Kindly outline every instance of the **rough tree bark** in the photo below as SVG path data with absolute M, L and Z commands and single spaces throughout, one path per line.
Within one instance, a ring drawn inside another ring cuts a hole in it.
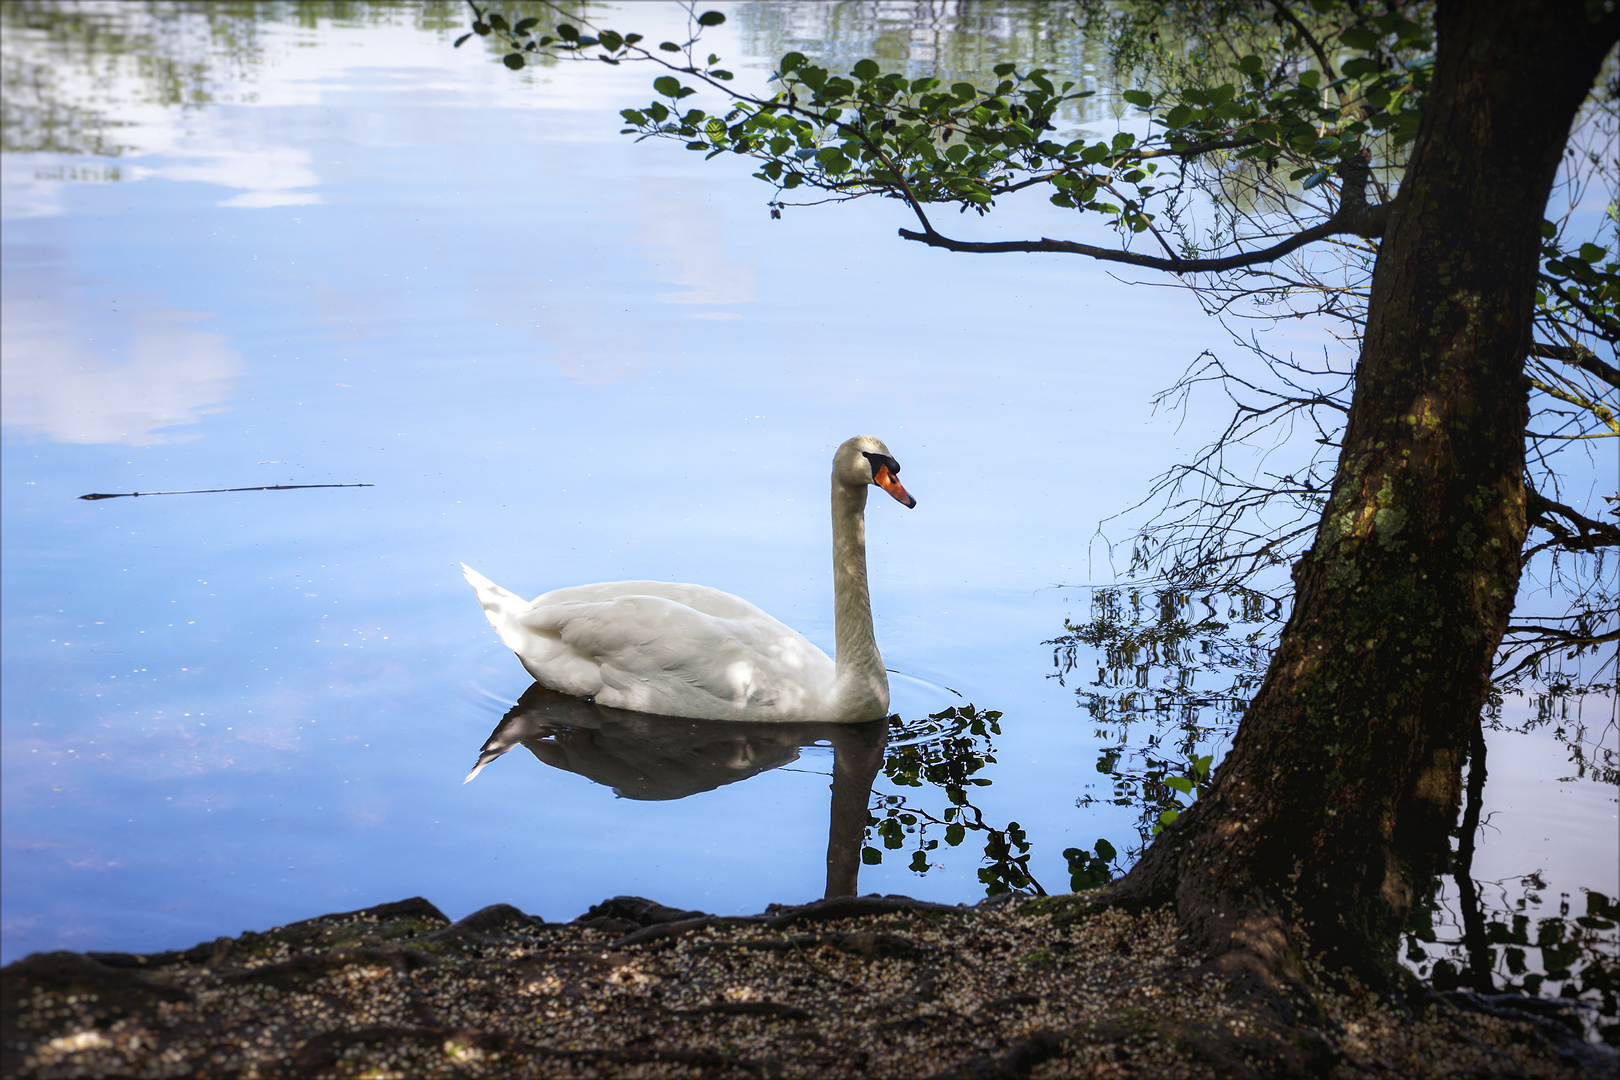
M 1524 358 L 1529 350 L 1541 223 L 1570 126 L 1620 28 L 1616 11 L 1591 17 L 1584 3 L 1442 4 L 1437 16 L 1438 49 L 1431 96 L 1377 259 L 1357 383 L 1332 492 L 1313 549 L 1294 567 L 1295 604 L 1272 663 L 1207 794 L 1159 839 L 1114 893 L 1120 900 L 1174 901 L 1196 947 L 1217 967 L 1266 992 L 1308 984 L 1303 957 L 1387 986 L 1399 935 L 1416 898 L 1445 864 L 1459 800 L 1461 765 L 1488 688 L 1492 660 L 1513 607 L 1526 528 Z

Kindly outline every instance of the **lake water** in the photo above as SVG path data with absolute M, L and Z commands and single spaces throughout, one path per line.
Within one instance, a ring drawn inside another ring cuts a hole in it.
M 1052 673 L 1050 639 L 1086 610 L 1085 584 L 1113 577 L 1095 528 L 1216 431 L 1220 402 L 1201 403 L 1183 422 L 1148 405 L 1201 350 L 1229 340 L 1183 292 L 1131 283 L 1078 258 L 955 256 L 897 240 L 901 208 L 875 202 L 768 213 L 769 190 L 741 164 L 618 136 L 617 110 L 650 99 L 648 69 L 569 63 L 512 74 L 476 42 L 452 49 L 467 20 L 458 6 L 267 7 L 253 20 L 200 8 L 8 6 L 5 48 L 10 105 L 4 169 L 3 960 L 53 948 L 151 951 L 420 893 L 455 918 L 495 901 L 561 920 L 614 893 L 729 914 L 822 894 L 833 752 L 823 735 L 761 753 L 759 774 L 679 799 L 635 797 L 515 752 L 462 785 L 485 739 L 530 683 L 461 580 L 461 561 L 521 594 L 626 577 L 699 582 L 742 595 L 832 651 L 827 478 L 832 449 L 851 434 L 879 435 L 903 465 L 916 510 L 874 499 L 868 517 L 873 603 L 897 713 L 909 721 L 967 703 L 1004 714 L 975 802 L 988 822 L 1021 822 L 1045 887 L 1068 888 L 1063 848 L 1134 837 L 1135 811 L 1108 803 L 1097 730 Z M 1614 786 L 1572 774 L 1567 748 L 1546 734 L 1495 733 L 1478 879 L 1509 882 L 1540 870 L 1551 894 L 1620 893 Z M 876 5 L 815 9 L 735 6 L 711 42 L 748 87 L 762 87 L 771 56 L 820 43 L 852 58 L 866 44 L 917 71 L 1024 47 L 1015 20 L 986 21 L 973 36 Z M 861 869 L 860 889 L 956 902 L 982 898 L 980 844 L 935 849 L 922 876 L 900 851 Z M 1086 235 L 1041 201 L 962 225 L 976 236 Z M 78 501 L 86 493 L 357 482 L 373 487 Z M 673 36 L 685 16 L 648 4 L 605 16 L 607 25 Z M 1616 747 L 1613 700 L 1587 701 L 1588 753 Z M 1029 46 L 1081 65 L 1084 44 L 1066 39 Z M 1121 124 L 1106 101 L 1082 120 L 1101 134 Z M 1307 327 L 1273 348 L 1320 346 Z

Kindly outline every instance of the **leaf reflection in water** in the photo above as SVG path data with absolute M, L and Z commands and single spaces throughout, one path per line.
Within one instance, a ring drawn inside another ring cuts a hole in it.
M 1031 844 L 1017 820 L 1000 829 L 989 823 L 968 795 L 975 788 L 989 786 L 992 781 L 981 772 L 996 761 L 993 737 L 1001 734 L 999 710 L 978 710 L 972 703 L 935 713 L 918 722 L 892 718 L 891 743 L 883 765 L 886 778 L 897 787 L 915 789 L 933 788 L 944 793 L 948 805 L 934 811 L 923 806 L 920 794 L 883 794 L 874 803 L 867 827 L 881 839 L 883 848 L 898 851 L 914 840 L 909 868 L 920 876 L 932 868 L 930 855 L 940 847 L 940 835 L 929 836 L 930 829 L 943 833 L 944 842 L 952 848 L 961 845 L 970 833 L 984 835 L 984 864 L 977 873 L 989 896 L 1025 889 L 1044 896 L 1048 894 L 1030 870 Z M 884 851 L 869 843 L 862 851 L 863 862 L 881 863 Z

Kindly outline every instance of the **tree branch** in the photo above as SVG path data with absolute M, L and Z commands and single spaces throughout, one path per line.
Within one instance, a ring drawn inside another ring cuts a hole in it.
M 1620 339 L 1620 322 L 1611 316 L 1595 311 L 1566 289 L 1562 280 L 1541 273 L 1540 279 L 1568 304 L 1583 314 L 1592 324 L 1597 333 L 1605 339 L 1613 343 Z
M 1534 342 L 1531 349 L 1532 356 L 1562 361 L 1595 376 L 1613 387 L 1620 388 L 1620 368 L 1603 360 L 1590 350 L 1581 345 L 1565 346 Z
M 1567 506 L 1549 499 L 1527 485 L 1526 492 L 1526 514 L 1528 524 L 1541 527 L 1553 536 L 1557 547 L 1572 551 L 1594 551 L 1601 547 L 1620 547 L 1620 526 L 1589 518 Z
M 1338 77 L 1323 47 L 1304 25 L 1287 7 L 1281 0 L 1274 0 L 1273 5 L 1280 19 L 1284 20 L 1292 26 L 1314 53 L 1330 85 L 1338 83 Z M 1336 87 L 1337 93 L 1342 106 L 1348 108 L 1351 103 L 1344 90 Z
M 1311 242 L 1334 235 L 1353 234 L 1369 239 L 1381 237 L 1388 219 L 1389 204 L 1367 204 L 1364 190 L 1370 178 L 1370 168 L 1364 157 L 1342 161 L 1336 169 L 1343 180 L 1340 209 L 1327 220 L 1266 249 L 1217 258 L 1197 259 L 1166 258 L 1063 240 L 976 242 L 955 240 L 934 231 L 924 218 L 924 233 L 901 228 L 900 237 L 953 251 L 972 253 L 1031 253 L 1042 252 L 1081 254 L 1103 261 L 1117 262 L 1176 273 L 1219 272 L 1275 260 Z
M 1225 271 L 1279 258 L 1313 241 L 1337 234 L 1355 231 L 1335 217 L 1267 249 L 1219 258 L 1201 259 L 1166 258 L 1069 241 L 1046 238 L 1035 241 L 972 242 L 955 240 L 936 233 L 921 233 L 902 228 L 898 232 L 902 238 L 953 251 L 975 253 L 1046 252 L 1081 254 L 1104 261 L 1118 262 L 1177 273 Z

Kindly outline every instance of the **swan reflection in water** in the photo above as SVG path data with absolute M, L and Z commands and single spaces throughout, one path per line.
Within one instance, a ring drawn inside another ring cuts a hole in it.
M 505 715 L 482 747 L 468 782 L 493 761 L 521 744 L 546 765 L 582 775 L 626 798 L 649 801 L 676 800 L 746 779 L 797 760 L 801 746 L 832 744 L 834 763 L 827 856 L 826 897 L 855 895 L 873 782 L 884 761 L 888 720 L 859 723 L 801 723 L 687 719 L 618 709 L 549 689 L 535 682 Z

